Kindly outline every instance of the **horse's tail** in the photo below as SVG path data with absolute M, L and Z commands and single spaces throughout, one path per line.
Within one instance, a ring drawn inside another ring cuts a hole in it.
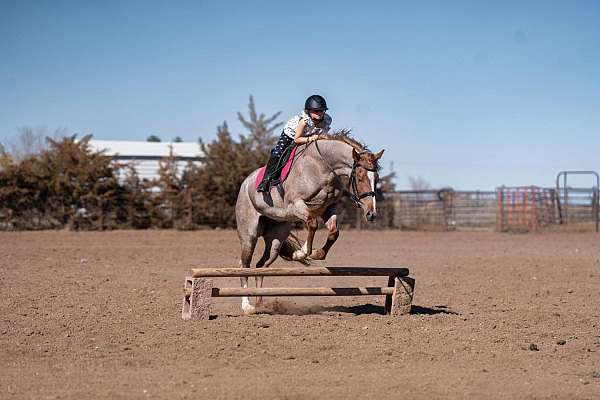
M 304 265 L 310 265 L 310 261 L 307 257 L 303 260 L 293 260 L 292 256 L 295 251 L 302 248 L 301 242 L 298 237 L 294 233 L 290 233 L 288 238 L 281 244 L 281 247 L 279 252 L 279 256 L 288 261 L 296 261 L 301 263 Z

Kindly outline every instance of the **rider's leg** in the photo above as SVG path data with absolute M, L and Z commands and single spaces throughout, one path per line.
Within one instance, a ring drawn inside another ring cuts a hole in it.
M 270 157 L 266 166 L 264 175 L 260 183 L 257 188 L 257 192 L 266 192 L 270 191 L 271 184 L 271 180 L 279 163 L 280 158 L 276 155 L 272 154 Z
M 275 147 L 271 152 L 271 155 L 267 164 L 264 176 L 261 182 L 257 188 L 257 192 L 266 192 L 270 191 L 270 183 L 278 180 L 281 166 L 279 164 L 282 156 L 287 148 L 293 143 L 293 139 L 288 136 L 284 133 L 282 133 Z

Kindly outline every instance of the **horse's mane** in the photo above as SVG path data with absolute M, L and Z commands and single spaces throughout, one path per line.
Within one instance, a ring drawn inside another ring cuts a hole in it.
M 328 133 L 320 134 L 320 138 L 327 140 L 333 140 L 342 142 L 347 144 L 354 148 L 358 153 L 371 152 L 365 144 L 360 142 L 353 137 L 352 137 L 350 129 L 341 129 Z M 380 168 L 379 159 L 375 163 L 375 167 L 378 171 Z
M 343 142 L 351 146 L 359 152 L 368 151 L 368 149 L 366 145 L 358 141 L 351 135 L 351 131 L 348 129 L 337 130 L 329 133 L 324 133 L 320 134 L 320 137 L 327 140 L 334 140 Z

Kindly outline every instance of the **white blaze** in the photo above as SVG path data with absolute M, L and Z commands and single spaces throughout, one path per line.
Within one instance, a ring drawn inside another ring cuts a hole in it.
M 368 171 L 367 174 L 368 178 L 370 182 L 372 191 L 375 192 L 375 173 L 372 171 Z M 373 212 L 376 213 L 376 201 L 375 196 L 372 197 L 373 205 Z

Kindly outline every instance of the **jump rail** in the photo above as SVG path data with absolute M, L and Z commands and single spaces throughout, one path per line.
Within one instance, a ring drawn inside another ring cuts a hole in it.
M 368 267 L 357 267 L 333 266 L 331 267 L 277 268 L 204 268 L 192 269 L 192 278 L 221 277 L 245 277 L 268 276 L 409 276 L 409 268 Z
M 365 267 L 352 267 L 340 266 L 336 267 L 273 268 L 258 269 L 254 268 L 202 268 L 192 269 L 191 277 L 186 277 L 184 290 L 182 314 L 182 319 L 209 319 L 212 297 L 271 296 L 349 296 L 382 295 L 386 296 L 385 312 L 393 316 L 398 316 L 410 313 L 414 289 L 415 280 L 409 276 L 409 268 Z M 213 280 L 206 278 L 227 277 L 255 277 L 258 276 L 388 276 L 388 287 L 344 287 L 330 288 L 326 287 L 292 288 L 285 287 L 273 288 L 219 288 L 213 287 Z

